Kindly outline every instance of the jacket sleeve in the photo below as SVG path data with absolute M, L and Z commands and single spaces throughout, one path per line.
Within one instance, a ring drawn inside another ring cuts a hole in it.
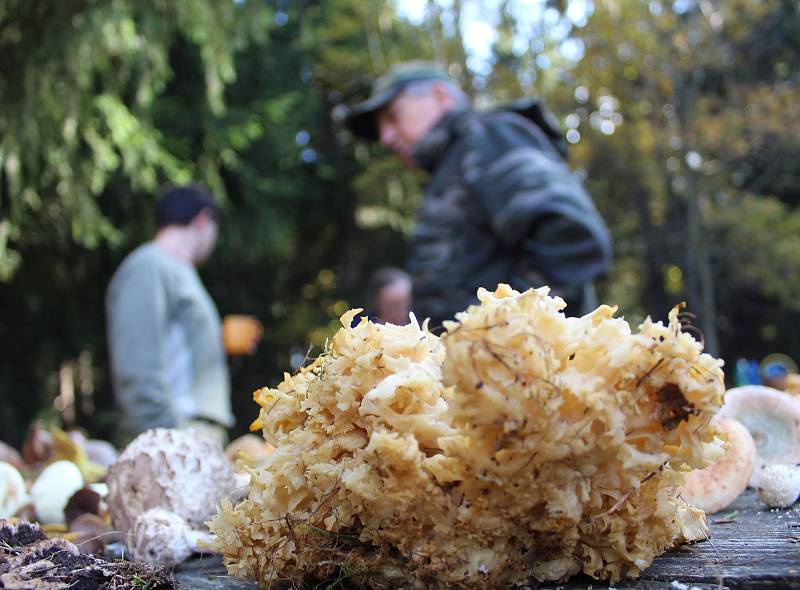
M 167 327 L 167 299 L 164 285 L 157 269 L 151 265 L 139 265 L 127 271 L 109 291 L 106 304 L 107 308 L 109 349 L 116 399 L 131 430 L 138 432 L 151 428 L 176 426 L 164 378 L 164 344 Z
M 543 276 L 555 289 L 579 286 L 607 272 L 611 261 L 611 243 L 607 228 L 580 182 L 541 131 L 522 117 L 511 113 L 496 113 L 484 117 L 470 132 L 463 161 L 464 178 L 485 214 L 493 231 L 504 246 L 517 254 L 519 260 L 518 275 Z

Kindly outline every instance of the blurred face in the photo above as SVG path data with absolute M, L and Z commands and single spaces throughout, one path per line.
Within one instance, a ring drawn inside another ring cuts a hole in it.
M 409 314 L 411 310 L 412 290 L 411 282 L 407 280 L 401 280 L 384 286 L 379 292 L 376 304 L 376 315 L 387 323 L 398 325 L 404 325 L 409 323 Z
M 196 239 L 195 254 L 195 264 L 199 264 L 205 262 L 210 256 L 216 244 L 218 233 L 218 223 L 215 217 L 210 211 L 204 210 L 193 220 L 192 224 L 194 227 Z
M 434 84 L 427 93 L 419 95 L 402 92 L 377 114 L 377 123 L 380 142 L 400 157 L 406 165 L 412 167 L 416 165 L 411 157 L 411 153 L 414 147 L 430 130 L 444 114 L 453 108 L 454 102 L 447 88 L 442 85 Z

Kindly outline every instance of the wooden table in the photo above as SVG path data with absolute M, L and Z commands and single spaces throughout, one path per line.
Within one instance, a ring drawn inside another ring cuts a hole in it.
M 618 590 L 697 589 L 800 589 L 800 502 L 790 509 L 768 510 L 758 499 L 752 491 L 748 491 L 726 510 L 710 518 L 711 541 L 678 547 L 657 558 L 640 579 L 613 585 Z M 218 558 L 204 557 L 187 562 L 178 568 L 175 573 L 183 588 L 195 590 L 254 590 L 259 587 L 252 583 L 228 577 Z M 562 585 L 544 584 L 542 589 L 583 590 L 607 590 L 610 584 L 579 576 Z

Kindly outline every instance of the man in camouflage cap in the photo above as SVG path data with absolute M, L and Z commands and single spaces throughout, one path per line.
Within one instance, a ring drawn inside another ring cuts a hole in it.
M 566 164 L 548 125 L 538 125 L 512 110 L 474 111 L 467 97 L 442 69 L 431 63 L 415 61 L 396 65 L 375 82 L 370 98 L 355 107 L 346 121 L 357 136 L 384 144 L 410 166 L 423 168 L 430 174 L 411 241 L 409 268 L 413 278 L 415 312 L 437 325 L 474 302 L 480 285 L 492 289 L 502 281 L 519 290 L 546 285 L 568 302 L 567 314 L 582 315 L 598 305 L 592 281 L 608 270 L 611 258 L 610 238 L 607 229 L 587 193 Z

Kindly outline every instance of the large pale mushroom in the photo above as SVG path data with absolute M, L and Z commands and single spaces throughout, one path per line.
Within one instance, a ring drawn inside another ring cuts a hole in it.
M 754 440 L 756 447 L 756 464 L 749 482 L 750 487 L 758 487 L 758 478 L 764 465 L 775 464 L 789 465 L 800 463 L 800 401 L 781 391 L 762 386 L 751 385 L 735 388 L 726 392 L 723 406 L 718 415 L 722 417 L 731 417 L 737 419 L 748 429 Z
M 121 454 L 117 463 L 110 468 L 107 478 L 109 491 L 106 499 L 114 528 L 135 536 L 135 555 L 151 563 L 170 561 L 177 555 L 187 556 L 185 550 L 175 551 L 173 555 L 164 557 L 157 546 L 166 543 L 165 536 L 180 529 L 172 520 L 160 517 L 136 523 L 143 514 L 154 509 L 161 509 L 175 515 L 182 522 L 188 523 L 182 528 L 198 528 L 215 513 L 217 502 L 231 493 L 236 484 L 233 467 L 224 453 L 220 443 L 207 434 L 191 430 L 154 429 L 145 432 L 129 444 Z M 186 535 L 182 532 L 174 540 L 175 547 L 183 547 Z M 159 531 L 158 535 L 144 534 L 150 529 Z
M 84 481 L 79 468 L 72 462 L 65 460 L 61 460 L 47 466 L 39 475 L 32 486 L 30 491 L 37 517 L 40 523 L 47 524 L 64 523 L 65 519 L 64 510 L 71 496 L 83 487 Z
M 0 461 L 0 519 L 14 516 L 29 500 L 24 479 L 16 467 L 4 461 Z
M 689 472 L 686 476 L 686 480 L 681 490 L 681 496 L 691 505 L 698 507 L 710 514 L 723 510 L 735 500 L 747 487 L 755 465 L 756 457 L 756 447 L 753 439 L 746 427 L 733 418 L 721 418 L 717 420 L 717 428 L 727 434 L 727 447 L 724 455 L 714 463 L 703 469 Z

